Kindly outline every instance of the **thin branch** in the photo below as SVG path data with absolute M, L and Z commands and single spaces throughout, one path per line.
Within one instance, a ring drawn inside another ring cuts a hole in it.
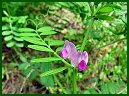
M 27 74 L 26 79 L 25 77 L 22 85 L 20 89 L 20 93 L 21 93 L 24 87 L 27 80 L 30 76 L 34 70 L 33 68 L 28 75 Z

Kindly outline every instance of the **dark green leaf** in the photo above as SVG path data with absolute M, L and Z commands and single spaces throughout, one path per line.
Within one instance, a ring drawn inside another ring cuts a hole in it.
M 41 84 L 46 86 L 47 87 L 51 87 L 49 86 L 53 87 L 54 85 L 54 80 L 52 75 L 48 75 L 50 76 L 41 77 L 40 75 L 40 80 Z M 52 63 L 50 62 L 46 62 L 40 65 L 42 66 L 40 67 L 41 73 L 51 70 L 52 70 Z
M 111 21 L 113 20 L 113 17 L 104 15 L 98 15 L 96 16 L 98 19 Z
M 36 70 L 34 70 L 31 74 L 29 78 L 29 79 L 33 80 L 36 79 L 37 75 L 38 75 L 38 71 Z
M 31 65 L 24 63 L 22 64 L 20 64 L 19 67 L 20 70 L 25 70 Z

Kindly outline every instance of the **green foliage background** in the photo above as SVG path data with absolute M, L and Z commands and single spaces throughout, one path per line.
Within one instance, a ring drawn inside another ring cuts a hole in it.
M 88 53 L 89 55 L 88 70 L 82 73 L 78 73 L 78 82 L 77 93 L 82 94 L 127 94 L 127 2 L 64 2 L 39 2 L 35 3 L 31 2 L 2 2 L 2 94 L 15 93 L 31 93 L 56 94 L 71 93 L 72 81 L 71 77 L 73 72 L 69 69 L 57 74 L 41 77 L 40 74 L 44 75 L 44 73 L 53 69 L 64 66 L 62 62 L 58 59 L 54 57 L 53 52 L 49 47 L 51 47 L 55 52 L 59 53 L 63 46 L 65 40 L 69 40 L 75 44 L 78 50 L 80 50 L 85 34 L 87 35 L 86 45 L 84 48 Z M 88 35 L 87 31 L 91 22 L 90 19 L 94 19 L 93 25 Z M 12 86 L 13 90 L 8 91 L 8 86 Z M 66 89 L 67 93 L 63 90 L 62 85 Z M 15 81 L 14 78 L 21 80 L 18 82 Z M 36 59 L 41 57 L 44 59 Z M 10 83 L 12 79 L 13 83 Z M 23 89 L 21 85 L 24 85 Z M 59 70 L 59 72 L 63 69 Z M 26 83 L 24 84 L 24 80 Z

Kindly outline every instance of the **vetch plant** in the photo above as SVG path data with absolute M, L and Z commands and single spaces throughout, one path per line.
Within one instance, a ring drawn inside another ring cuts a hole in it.
M 76 89 L 77 87 L 77 77 L 78 77 L 77 73 L 82 72 L 83 72 L 88 69 L 87 65 L 88 61 L 88 54 L 85 50 L 83 53 L 84 47 L 85 49 L 86 41 L 88 36 L 87 36 L 91 29 L 92 28 L 89 28 L 85 34 L 85 36 L 83 42 L 81 46 L 80 51 L 77 51 L 76 47 L 71 41 L 70 43 L 67 39 L 65 42 L 61 40 L 56 40 L 48 38 L 43 38 L 40 36 L 44 36 L 44 37 L 48 35 L 51 36 L 49 35 L 57 34 L 57 32 L 53 30 L 50 26 L 46 26 L 39 28 L 39 24 L 37 24 L 33 21 L 32 21 L 36 27 L 36 29 L 28 28 L 21 28 L 19 29 L 21 33 L 20 35 L 22 39 L 26 41 L 32 43 L 28 45 L 29 48 L 40 51 L 45 51 L 50 53 L 51 55 L 52 56 L 41 58 L 36 58 L 31 60 L 32 63 L 49 62 L 62 61 L 65 65 L 66 66 L 62 67 L 46 71 L 42 73 L 40 73 L 40 78 L 47 76 L 54 75 L 54 77 L 57 83 L 60 87 L 62 89 L 63 93 L 67 93 L 65 89 L 63 88 L 61 84 L 57 79 L 57 78 L 54 74 L 58 73 L 69 68 L 71 70 L 73 70 L 72 76 L 73 80 L 72 82 L 73 88 L 73 92 L 74 94 L 78 91 Z M 55 51 L 50 47 L 54 46 L 58 46 L 65 44 L 64 45 L 64 46 L 61 50 L 60 47 Z M 70 62 L 67 61 L 71 60 L 70 61 Z M 90 27 L 92 26 L 88 26 Z M 51 54 L 52 53 L 54 54 Z

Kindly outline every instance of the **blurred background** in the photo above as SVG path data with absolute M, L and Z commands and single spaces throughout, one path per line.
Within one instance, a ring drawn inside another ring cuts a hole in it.
M 20 28 L 30 28 L 35 29 L 34 21 L 36 24 L 40 24 L 39 27 L 48 26 L 52 28 L 58 33 L 54 35 L 43 36 L 44 39 L 61 40 L 63 41 L 68 40 L 72 42 L 76 45 L 78 51 L 82 44 L 84 37 L 85 33 L 87 32 L 90 21 L 91 18 L 95 19 L 90 32 L 88 35 L 88 39 L 86 43 L 85 49 L 89 55 L 88 70 L 82 73 L 78 73 L 78 82 L 77 93 L 80 94 L 127 94 L 127 2 L 65 2 L 2 2 L 2 93 L 5 94 L 33 93 L 34 94 L 63 94 L 60 84 L 65 88 L 68 93 L 71 93 L 72 81 L 72 73 L 71 69 L 63 71 L 55 76 L 49 76 L 41 78 L 38 75 L 44 72 L 58 67 L 64 66 L 62 62 L 58 61 L 45 63 L 30 63 L 31 58 L 50 56 L 50 53 L 44 52 L 36 51 L 27 47 L 29 43 L 22 39 L 19 31 L 17 30 Z M 59 44 L 54 44 L 51 46 L 53 50 L 60 51 L 64 43 Z M 31 69 L 35 69 L 32 73 Z

